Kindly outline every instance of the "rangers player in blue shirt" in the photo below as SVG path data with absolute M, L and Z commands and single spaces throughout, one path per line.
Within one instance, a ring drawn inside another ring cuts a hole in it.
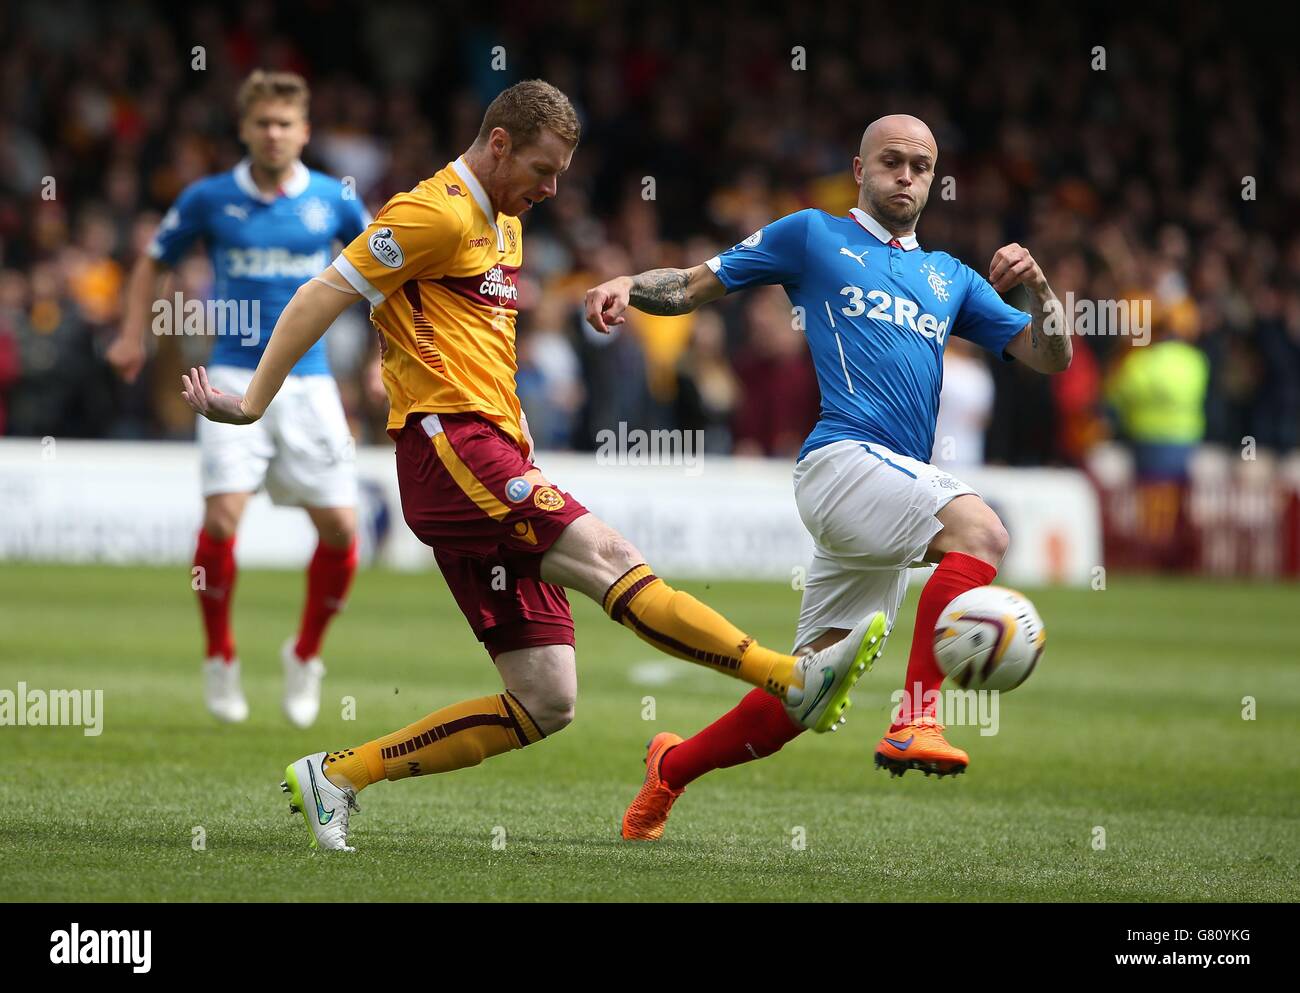
M 586 318 L 599 332 L 621 323 L 628 305 L 655 315 L 683 314 L 727 293 L 762 284 L 783 285 L 805 329 L 822 395 L 820 418 L 803 446 L 793 475 L 797 507 L 816 545 L 798 620 L 795 649 L 807 652 L 837 642 L 868 614 L 887 632 L 906 593 L 909 566 L 938 563 L 920 598 L 901 711 L 877 747 L 875 763 L 899 775 L 911 768 L 942 776 L 964 772 L 969 756 L 946 741 L 933 713 L 942 676 L 934 657 L 931 636 L 942 609 L 961 592 L 992 582 L 1010 539 L 1000 519 L 969 486 L 931 465 L 945 345 L 951 335 L 970 340 L 1004 360 L 1017 360 L 1042 373 L 1060 372 L 1071 362 L 1070 338 L 1061 306 L 1029 251 L 1014 243 L 995 252 L 986 278 L 947 253 L 922 249 L 914 232 L 933 180 L 939 150 L 930 129 L 917 118 L 897 114 L 874 121 L 865 131 L 852 169 L 860 190 L 858 204 L 845 218 L 809 209 L 778 219 L 708 262 L 687 270 L 661 269 L 609 281 L 587 292 Z M 650 742 L 645 782 L 623 819 L 623 837 L 650 841 L 662 836 L 669 810 L 686 785 L 707 771 L 772 754 L 799 733 L 778 702 L 758 692 L 688 741 L 665 731 Z M 998 294 L 1023 285 L 1032 304 L 1029 315 L 1006 304 Z
M 137 260 L 128 288 L 122 332 L 108 353 L 109 361 L 128 382 L 134 380 L 145 362 L 144 333 L 189 333 L 193 323 L 215 338 L 208 374 L 214 387 L 238 394 L 245 390 L 279 316 L 300 285 L 322 272 L 335 256 L 337 243 L 346 244 L 365 229 L 370 218 L 352 190 L 336 179 L 306 169 L 299 157 L 310 136 L 307 84 L 295 74 L 253 72 L 239 90 L 240 134 L 249 155 L 232 170 L 202 179 L 185 188 L 164 218 L 146 256 Z M 308 568 L 307 597 L 298 633 L 281 646 L 285 716 L 297 726 L 308 727 L 316 718 L 324 669 L 318 653 L 326 625 L 342 604 L 356 568 L 356 483 L 352 439 L 322 341 L 308 350 L 265 415 L 255 426 L 241 427 L 199 419 L 197 429 L 205 507 L 194 560 L 196 586 L 207 639 L 204 670 L 206 705 L 216 718 L 237 723 L 248 716 L 229 616 L 235 576 L 234 538 L 249 497 L 264 486 L 274 503 L 304 507 L 319 533 L 319 544 Z M 192 246 L 202 241 L 214 269 L 210 301 L 165 299 L 161 283 Z

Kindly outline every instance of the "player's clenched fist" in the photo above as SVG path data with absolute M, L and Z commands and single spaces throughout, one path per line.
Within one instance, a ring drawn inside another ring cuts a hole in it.
M 1028 250 L 1016 243 L 1012 243 L 997 250 L 991 260 L 989 282 L 996 291 L 1003 293 L 1021 284 L 1032 290 L 1046 286 L 1046 281 L 1042 271 Z
M 625 322 L 624 312 L 629 305 L 629 295 L 632 283 L 629 277 L 617 277 L 587 291 L 585 308 L 587 321 L 596 330 L 602 333 L 609 333 L 610 329 Z
M 241 396 L 223 393 L 210 386 L 205 367 L 191 368 L 189 375 L 182 374 L 183 389 L 181 394 L 192 409 L 211 421 L 241 425 L 253 423 L 256 419 L 245 412 Z

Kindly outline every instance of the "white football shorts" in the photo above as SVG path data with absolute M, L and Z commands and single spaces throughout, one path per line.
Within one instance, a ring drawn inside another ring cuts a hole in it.
M 935 515 L 955 497 L 976 491 L 937 467 L 897 454 L 880 444 L 843 440 L 815 449 L 794 468 L 795 498 L 800 515 L 815 544 L 814 556 L 806 578 L 794 647 L 798 649 L 832 628 L 851 629 L 872 610 L 883 610 L 891 627 L 906 593 L 910 567 L 924 565 L 924 554 L 932 539 L 943 529 Z
M 309 507 L 349 507 L 357 505 L 355 447 L 335 380 L 329 375 L 289 376 L 263 416 L 250 426 L 216 423 L 199 416 L 196 431 L 201 456 L 201 482 L 203 497 L 222 493 L 255 492 L 264 485 L 274 504 Z M 254 370 L 229 366 L 208 368 L 209 384 L 222 392 L 245 394 Z

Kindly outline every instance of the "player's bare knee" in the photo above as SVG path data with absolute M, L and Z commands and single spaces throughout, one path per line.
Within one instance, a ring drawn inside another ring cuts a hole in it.
M 1000 563 L 1009 545 L 1009 535 L 999 519 L 991 511 L 987 517 L 968 522 L 949 537 L 943 550 L 950 552 L 954 551 L 969 555 L 996 566 Z
M 539 729 L 546 735 L 554 734 L 570 724 L 574 720 L 576 699 L 574 694 L 561 689 L 542 690 L 534 688 L 531 692 L 523 693 L 512 691 Z
M 1009 545 L 1009 534 L 996 515 L 990 513 L 987 518 L 981 519 L 965 529 L 955 549 L 996 566 L 1000 563 Z
M 988 561 L 995 565 L 999 564 L 1009 548 L 1010 540 L 1009 533 L 997 515 L 990 513 L 991 519 L 985 537 L 985 551 L 989 557 Z
M 355 514 L 348 510 L 314 515 L 314 521 L 321 541 L 327 545 L 337 548 L 347 548 L 356 537 L 356 527 Z
M 575 706 L 573 700 L 554 701 L 543 712 L 543 717 L 536 718 L 543 733 L 551 735 L 565 728 L 575 719 Z
M 977 498 L 960 497 L 940 514 L 945 526 L 932 547 L 937 553 L 958 552 L 978 558 L 995 566 L 1000 563 L 1010 544 L 1009 534 L 996 513 Z
M 229 508 L 217 506 L 208 508 L 205 512 L 203 520 L 203 529 L 211 539 L 222 542 L 227 541 L 235 536 L 239 521 L 238 513 Z
M 644 563 L 645 559 L 634 545 L 620 534 L 612 529 L 606 529 L 597 537 L 595 552 L 600 561 L 620 575 L 635 566 Z
M 515 648 L 494 654 L 494 660 L 507 691 L 543 733 L 549 735 L 563 728 L 573 721 L 577 689 L 574 651 L 570 644 L 555 644 L 546 646 Z

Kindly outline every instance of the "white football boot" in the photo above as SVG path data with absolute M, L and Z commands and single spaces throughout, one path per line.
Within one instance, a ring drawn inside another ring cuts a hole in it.
M 817 652 L 804 655 L 795 666 L 795 673 L 785 699 L 787 714 L 797 725 L 819 733 L 836 730 L 845 720 L 844 714 L 851 705 L 849 694 L 861 675 L 870 669 L 882 652 L 888 632 L 885 615 L 882 611 L 875 611 L 858 623 L 846 638 Z
M 346 845 L 350 811 L 361 811 L 357 804 L 355 791 L 341 789 L 328 780 L 323 771 L 323 761 L 327 752 L 318 752 L 295 761 L 285 769 L 285 780 L 280 784 L 282 791 L 290 795 L 289 810 L 293 813 L 302 813 L 311 834 L 311 848 L 332 851 L 355 852 L 356 848 Z
M 244 722 L 249 716 L 249 707 L 241 688 L 240 665 L 238 658 L 227 663 L 220 655 L 206 658 L 201 666 L 203 670 L 205 703 L 209 712 L 219 720 L 229 723 Z
M 320 705 L 321 681 L 326 673 L 322 660 L 317 655 L 306 661 L 300 661 L 294 649 L 296 639 L 291 637 L 282 647 L 281 657 L 284 674 L 283 712 L 290 722 L 300 728 L 310 727 L 318 716 Z

